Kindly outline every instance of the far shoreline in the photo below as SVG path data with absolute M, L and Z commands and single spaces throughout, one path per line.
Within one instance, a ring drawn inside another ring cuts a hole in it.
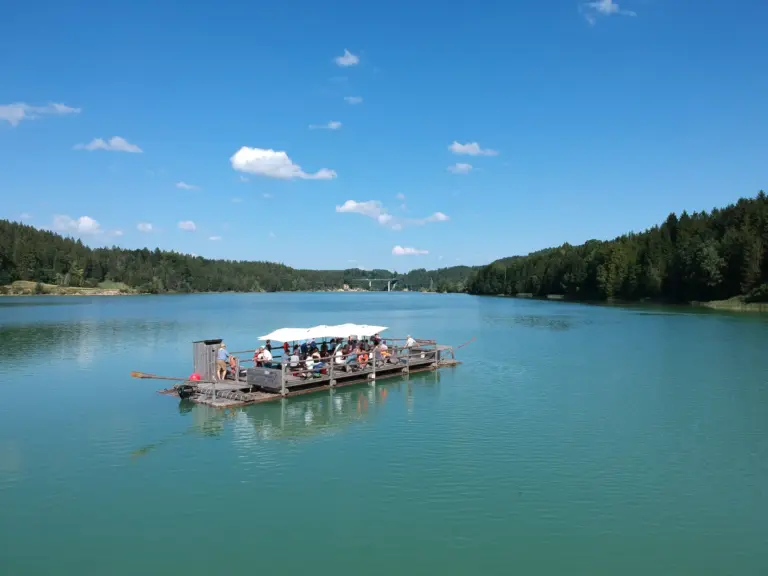
M 78 287 L 67 287 L 43 285 L 43 292 L 36 292 L 34 288 L 38 283 L 24 281 L 23 288 L 18 281 L 12 285 L 0 286 L 0 297 L 32 297 L 36 296 L 59 297 L 76 297 L 91 296 L 96 297 L 141 296 L 213 295 L 232 294 L 277 294 L 300 293 L 312 294 L 331 293 L 386 293 L 386 291 L 375 291 L 358 289 L 352 290 L 335 289 L 329 290 L 277 291 L 232 291 L 182 292 L 170 291 L 159 293 L 142 292 L 131 288 L 117 289 Z M 520 294 L 474 295 L 478 296 L 523 299 L 529 300 L 591 305 L 628 307 L 645 306 L 661 306 L 685 309 L 695 308 L 706 309 L 721 312 L 768 313 L 768 303 L 746 302 L 743 295 L 726 300 L 679 302 L 671 302 L 646 298 L 641 300 L 633 301 L 614 299 L 603 301 L 581 300 L 569 298 L 564 295 L 554 294 L 543 296 L 535 296 L 531 294 L 519 293 Z M 398 293 L 429 294 L 460 294 L 473 295 L 465 292 L 409 291 L 401 290 L 394 290 Z

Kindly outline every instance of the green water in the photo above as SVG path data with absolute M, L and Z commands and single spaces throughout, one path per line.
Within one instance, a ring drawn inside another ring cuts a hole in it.
M 0 300 L 0 574 L 97 574 L 494 574 L 615 576 L 768 575 L 768 323 L 764 317 L 667 310 L 607 308 L 521 300 L 395 293 L 391 294 L 269 294 Z M 387 334 L 434 338 L 453 345 L 478 338 L 457 353 L 464 365 L 440 371 L 226 412 L 188 405 L 154 393 L 161 384 L 129 378 L 131 370 L 186 376 L 191 372 L 191 340 L 223 336 L 232 351 L 254 347 L 258 335 L 279 327 L 347 322 L 390 325 Z

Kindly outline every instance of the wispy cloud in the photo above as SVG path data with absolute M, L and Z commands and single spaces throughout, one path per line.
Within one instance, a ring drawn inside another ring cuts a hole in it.
M 21 213 L 19 216 L 19 220 L 22 221 L 29 220 L 33 217 L 28 213 Z
M 344 96 L 344 101 L 348 103 L 348 104 L 355 105 L 360 104 L 363 102 L 363 98 L 359 96 L 346 96 L 345 98 Z
M 402 193 L 398 193 L 397 195 L 396 193 L 396 198 L 399 200 L 405 200 L 405 195 Z
M 597 0 L 585 3 L 580 8 L 587 21 L 592 25 L 595 25 L 597 16 L 603 16 L 622 15 L 632 17 L 637 16 L 636 12 L 629 10 L 622 9 L 617 3 L 612 0 Z
M 138 231 L 145 233 L 149 233 L 153 231 L 153 226 L 151 223 L 141 222 L 142 223 L 138 223 L 136 227 Z
M 210 236 L 209 239 L 211 241 L 219 241 L 223 238 L 221 236 L 215 235 L 214 236 Z
M 196 224 L 192 221 L 180 221 L 177 225 L 179 229 L 186 231 L 192 231 L 190 232 L 196 231 Z
M 264 199 L 269 199 L 273 198 L 273 195 L 269 193 L 263 193 L 262 195 Z
M 455 141 L 449 146 L 449 150 L 455 154 L 459 155 L 482 156 L 495 156 L 499 154 L 496 150 L 488 149 L 484 149 L 476 142 L 472 142 L 464 144 Z
M 74 219 L 66 215 L 54 215 L 52 230 L 63 233 L 71 233 L 83 235 L 96 235 L 101 234 L 103 230 L 99 222 L 92 218 L 87 216 L 82 216 L 76 219 Z
M 233 197 L 231 200 L 232 203 L 241 203 L 242 201 L 242 199 L 238 197 Z
M 445 214 L 441 212 L 436 212 L 426 218 L 410 219 L 397 217 L 390 214 L 380 201 L 373 200 L 361 202 L 351 200 L 347 200 L 342 206 L 336 206 L 336 212 L 343 213 L 356 213 L 373 219 L 383 226 L 395 230 L 400 230 L 407 226 L 420 226 L 428 223 L 449 221 L 449 217 Z
M 249 181 L 248 177 L 244 176 L 240 176 L 239 179 L 241 182 L 246 183 Z
M 397 245 L 392 248 L 392 254 L 397 256 L 412 255 L 425 255 L 429 254 L 429 251 L 410 247 L 404 247 Z
M 316 124 L 309 125 L 309 129 L 320 129 L 337 130 L 342 127 L 342 123 L 339 121 L 329 121 L 328 123 L 320 125 L 314 125 Z
M 119 136 L 115 136 L 106 141 L 101 138 L 97 138 L 86 144 L 78 144 L 73 148 L 77 150 L 85 150 L 90 151 L 101 150 L 134 153 L 143 153 L 142 149 L 138 146 L 130 143 L 125 139 Z
M 57 116 L 79 114 L 82 109 L 72 107 L 59 103 L 52 103 L 42 106 L 36 106 L 21 102 L 4 105 L 0 105 L 0 120 L 6 121 L 13 126 L 17 126 L 22 120 L 36 119 L 45 116 Z
M 469 173 L 473 168 L 471 164 L 465 163 L 457 163 L 448 167 L 448 171 L 456 174 L 460 174 L 464 175 Z
M 186 183 L 182 181 L 175 183 L 176 187 L 180 189 L 187 190 L 198 190 L 199 188 L 198 186 Z
M 232 167 L 238 171 L 272 178 L 288 180 L 296 179 L 317 180 L 327 180 L 336 178 L 338 174 L 333 170 L 323 168 L 314 173 L 304 172 L 301 167 L 293 162 L 284 151 L 277 151 L 270 149 L 251 148 L 243 146 L 230 159 Z
M 359 62 L 359 56 L 353 54 L 346 48 L 343 55 L 339 56 L 334 59 L 337 65 L 341 67 L 347 67 L 357 65 Z

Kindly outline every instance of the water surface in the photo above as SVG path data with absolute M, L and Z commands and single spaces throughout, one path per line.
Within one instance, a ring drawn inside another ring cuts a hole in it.
M 763 317 L 649 308 L 628 309 L 458 295 L 362 294 L 210 295 L 109 298 L 0 298 L 0 525 L 0 564 L 3 574 L 254 574 L 395 574 L 674 575 L 768 574 L 768 324 Z M 254 347 L 258 335 L 279 327 L 345 323 L 387 324 L 387 334 L 434 338 L 453 346 L 477 338 L 459 351 L 460 367 L 230 411 L 212 410 L 153 393 L 161 384 L 129 378 L 131 370 L 186 376 L 191 372 L 191 340 L 224 337 L 231 351 Z

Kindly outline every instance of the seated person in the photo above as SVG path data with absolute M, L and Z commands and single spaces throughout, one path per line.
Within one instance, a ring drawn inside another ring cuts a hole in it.
M 289 366 L 293 369 L 298 368 L 300 360 L 299 349 L 298 345 L 295 345 L 289 360 Z
M 271 352 L 265 347 L 261 347 L 256 350 L 254 357 L 254 362 L 257 367 L 271 367 L 271 363 L 273 359 Z
M 302 373 L 302 377 L 306 378 L 310 373 L 314 371 L 314 360 L 312 356 L 310 355 L 309 354 L 304 362 L 304 364 L 308 372 L 303 374 Z
M 322 359 L 320 352 L 316 348 L 315 351 L 311 354 L 311 358 L 314 364 L 314 371 L 318 371 L 325 367 L 325 363 Z

